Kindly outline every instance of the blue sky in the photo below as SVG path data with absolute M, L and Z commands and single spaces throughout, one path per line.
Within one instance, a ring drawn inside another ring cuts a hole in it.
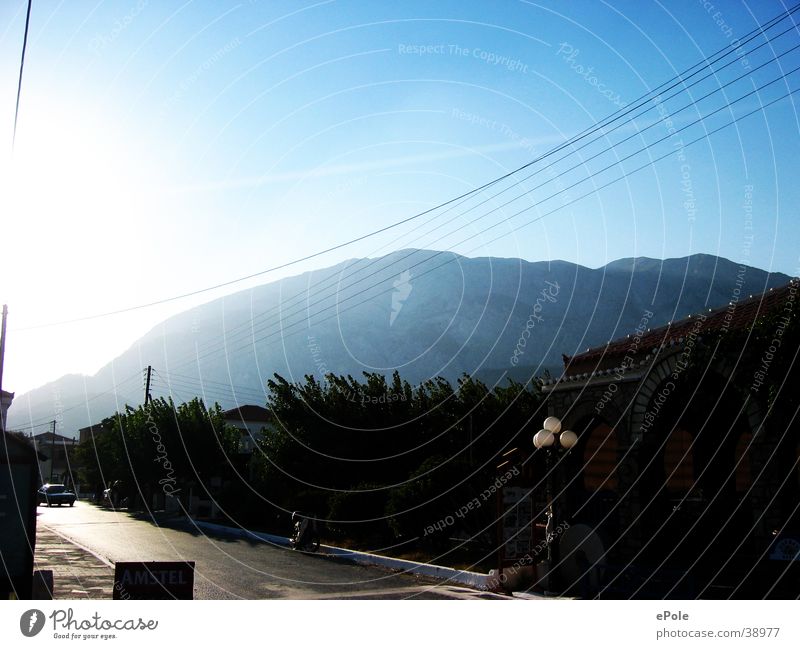
M 111 310 L 200 288 L 279 264 L 375 229 L 460 194 L 529 161 L 753 29 L 788 6 L 777 2 L 402 2 L 63 2 L 34 0 L 15 157 L 8 157 L 26 2 L 7 0 L 0 4 L 0 140 L 3 152 L 3 299 L 12 309 L 5 385 L 21 391 L 71 371 L 92 372 L 166 316 L 234 289 L 110 319 L 45 329 L 23 330 L 26 326 Z M 595 268 L 622 256 L 678 257 L 702 251 L 793 275 L 798 274 L 798 192 L 794 161 L 800 140 L 796 106 L 790 98 L 679 153 L 680 145 L 800 86 L 796 73 L 674 137 L 663 122 L 635 136 L 660 115 L 656 109 L 540 173 L 523 186 L 531 193 L 469 226 L 482 211 L 470 211 L 449 227 L 424 235 L 441 222 L 412 231 L 416 223 L 295 267 L 242 284 L 239 289 L 345 259 L 410 247 L 448 248 L 468 255 L 570 260 Z M 661 118 L 800 43 L 797 31 L 792 31 L 662 106 Z M 673 117 L 675 128 L 685 127 L 701 116 L 800 65 L 797 50 Z M 573 204 L 562 205 L 647 162 L 644 153 L 550 199 L 552 195 L 663 136 L 652 157 L 672 151 L 670 158 Z M 632 139 L 587 163 L 585 159 L 632 134 Z

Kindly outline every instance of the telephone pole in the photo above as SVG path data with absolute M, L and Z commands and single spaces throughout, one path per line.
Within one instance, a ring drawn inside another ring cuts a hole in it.
M 52 424 L 51 450 L 51 455 L 50 462 L 51 460 L 50 475 L 49 481 L 51 484 L 53 480 L 54 470 L 54 466 L 55 456 L 54 451 L 55 447 L 56 425 L 56 420 L 52 420 L 51 424 Z
M 143 400 L 146 406 L 152 399 L 150 391 L 151 383 L 152 366 L 148 365 L 146 369 L 145 399 Z
M 2 398 L 2 385 L 6 335 L 6 326 L 8 311 L 8 307 L 4 304 L 2 307 L 2 323 L 0 331 L 0 401 Z M 5 434 L 5 415 L 0 404 L 0 431 Z

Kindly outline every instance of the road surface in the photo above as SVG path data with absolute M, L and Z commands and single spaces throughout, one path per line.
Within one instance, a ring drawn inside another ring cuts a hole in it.
M 195 599 L 267 599 L 271 598 L 314 599 L 324 598 L 361 599 L 458 599 L 491 596 L 464 588 L 443 585 L 415 576 L 391 573 L 379 568 L 359 566 L 296 552 L 262 543 L 199 530 L 184 519 L 173 519 L 156 524 L 126 512 L 114 512 L 80 501 L 73 507 L 38 507 L 38 524 L 69 538 L 111 563 L 119 561 L 164 561 L 195 560 Z

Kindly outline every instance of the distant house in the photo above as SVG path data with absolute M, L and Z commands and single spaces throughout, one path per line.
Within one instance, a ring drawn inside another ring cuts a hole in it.
M 3 428 L 5 431 L 5 424 L 7 412 L 10 407 L 14 397 L 14 393 L 12 393 L 2 390 L 0 394 L 0 415 L 2 418 Z
M 85 442 L 91 442 L 97 437 L 109 431 L 101 424 L 95 424 L 79 429 L 79 435 L 78 442 L 82 444 Z
M 33 436 L 31 440 L 35 448 L 40 455 L 39 464 L 40 479 L 42 483 L 60 483 L 73 485 L 73 469 L 70 456 L 73 452 L 78 442 L 74 439 L 50 432 L 45 432 Z M 41 456 L 47 458 L 42 461 Z
M 268 409 L 255 405 L 244 405 L 224 412 L 225 423 L 238 429 L 241 433 L 240 452 L 246 454 L 252 454 L 257 444 L 262 438 L 264 433 L 268 431 L 274 424 L 274 417 Z

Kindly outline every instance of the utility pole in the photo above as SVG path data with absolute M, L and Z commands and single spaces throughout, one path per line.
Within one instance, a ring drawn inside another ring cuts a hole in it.
M 50 473 L 50 477 L 49 482 L 52 483 L 53 479 L 54 472 L 54 468 L 55 454 L 54 454 L 56 430 L 56 419 L 51 422 L 52 426 L 51 449 L 51 456 L 50 460 L 51 462 Z
M 2 306 L 2 323 L 0 331 L 0 401 L 2 398 L 2 385 L 6 335 L 6 326 L 8 310 L 7 304 Z M 0 406 L 0 431 L 5 434 L 5 414 L 3 413 L 2 406 Z
M 146 406 L 152 399 L 150 392 L 151 380 L 152 366 L 148 365 L 146 369 L 146 374 L 145 397 L 144 402 Z

